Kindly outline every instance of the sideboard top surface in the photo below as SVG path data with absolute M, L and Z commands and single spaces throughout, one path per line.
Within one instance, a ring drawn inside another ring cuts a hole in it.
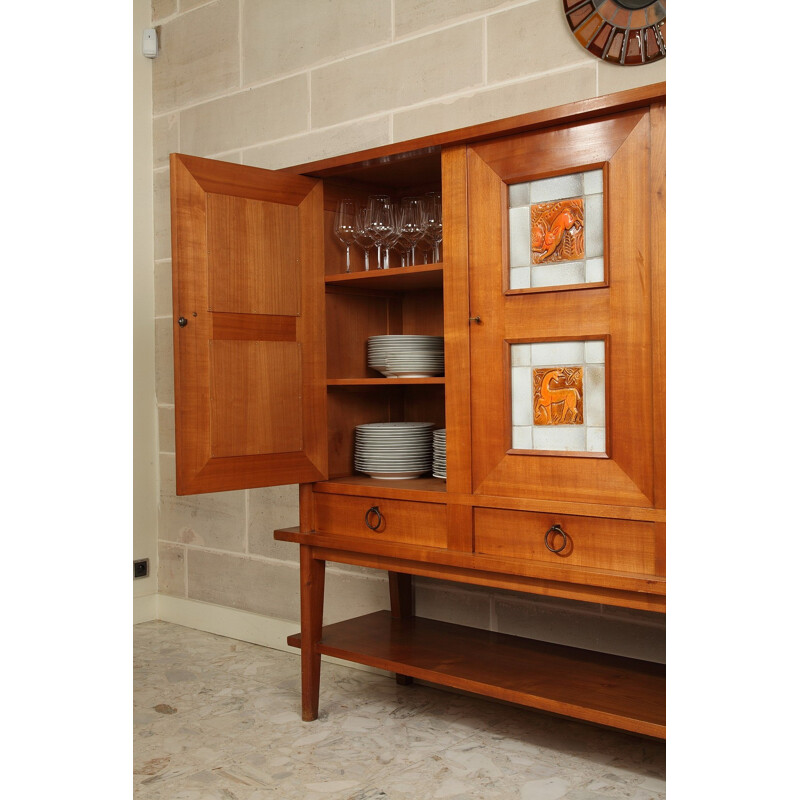
M 616 113 L 665 101 L 666 97 L 666 81 L 637 88 L 478 124 L 330 158 L 287 167 L 280 171 L 321 178 L 356 177 L 366 182 L 385 185 L 408 184 L 414 174 L 429 175 L 434 165 L 438 165 L 441 149 L 449 146 L 471 144 L 493 138 L 523 133 L 558 124 L 573 124 L 607 114 Z

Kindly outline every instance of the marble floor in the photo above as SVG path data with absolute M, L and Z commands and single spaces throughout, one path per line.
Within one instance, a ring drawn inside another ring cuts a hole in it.
M 294 655 L 163 622 L 146 622 L 134 626 L 133 796 L 138 800 L 324 800 L 494 800 L 611 800 L 660 800 L 665 797 L 665 744 L 423 685 L 398 686 L 393 679 L 323 661 L 320 718 L 309 724 L 300 720 L 299 658 Z

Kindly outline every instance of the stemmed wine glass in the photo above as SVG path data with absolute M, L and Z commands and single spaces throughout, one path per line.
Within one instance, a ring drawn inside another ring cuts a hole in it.
M 400 224 L 400 215 L 398 209 L 397 233 L 398 235 L 393 247 L 400 255 L 400 267 L 407 267 L 410 253 L 411 244 L 407 238 L 403 235 Z
M 368 229 L 367 220 L 367 208 L 363 207 L 359 207 L 356 211 L 355 218 L 354 235 L 355 243 L 364 250 L 364 267 L 365 271 L 369 271 L 370 267 L 369 256 L 369 249 L 376 245 Z
M 401 202 L 401 232 L 410 244 L 410 255 L 411 265 L 415 265 L 415 251 L 417 244 L 424 235 L 426 230 L 426 218 L 423 201 L 420 197 L 406 197 Z
M 400 206 L 396 203 L 391 203 L 389 210 L 389 230 L 383 239 L 384 253 L 384 269 L 389 269 L 389 256 L 391 250 L 401 250 L 402 246 L 402 233 L 400 227 L 400 221 L 401 217 Z
M 418 262 L 424 264 L 433 263 L 432 257 L 433 255 L 433 248 L 432 244 L 427 237 L 427 235 L 423 235 L 423 237 L 417 242 L 415 254 Z
M 391 220 L 391 202 L 388 195 L 373 195 L 368 198 L 367 215 L 367 230 L 373 238 L 377 248 L 377 262 L 378 268 L 385 268 L 382 263 L 382 251 L 385 243 L 392 231 Z
M 339 199 L 334 226 L 334 232 L 337 238 L 346 247 L 346 271 L 348 274 L 351 270 L 350 255 L 350 246 L 355 242 L 355 207 L 353 201 L 349 199 Z
M 442 201 L 441 194 L 437 192 L 430 192 L 425 195 L 426 207 L 427 228 L 425 238 L 431 243 L 433 250 L 433 262 L 438 264 L 441 260 L 440 247 L 443 238 L 442 215 Z

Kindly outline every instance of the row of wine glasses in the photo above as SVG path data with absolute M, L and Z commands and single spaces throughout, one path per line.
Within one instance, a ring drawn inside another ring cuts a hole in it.
M 346 272 L 351 272 L 351 246 L 355 244 L 364 251 L 364 270 L 370 270 L 370 250 L 376 249 L 376 264 L 378 269 L 389 269 L 389 253 L 393 250 L 399 254 L 401 267 L 417 265 L 418 249 L 424 252 L 422 263 L 427 263 L 429 251 L 434 264 L 440 261 L 440 247 L 442 240 L 442 214 L 441 193 L 430 192 L 423 196 L 404 197 L 395 202 L 389 195 L 370 195 L 365 206 L 361 206 L 351 199 L 346 198 L 339 200 L 334 226 L 334 232 L 338 240 L 344 245 L 346 253 Z

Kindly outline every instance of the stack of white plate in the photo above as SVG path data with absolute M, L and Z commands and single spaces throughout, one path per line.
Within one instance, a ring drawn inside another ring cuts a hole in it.
M 368 356 L 368 366 L 388 377 L 431 377 L 442 375 L 444 371 L 444 337 L 425 335 L 380 335 L 369 337 L 367 342 Z
M 433 443 L 433 464 L 432 471 L 434 477 L 446 479 L 446 429 L 442 428 L 433 431 L 432 439 Z
M 367 473 L 373 478 L 388 479 L 416 478 L 432 470 L 432 431 L 435 423 L 415 422 L 395 422 L 393 423 L 372 423 L 355 426 L 355 467 L 357 471 Z

